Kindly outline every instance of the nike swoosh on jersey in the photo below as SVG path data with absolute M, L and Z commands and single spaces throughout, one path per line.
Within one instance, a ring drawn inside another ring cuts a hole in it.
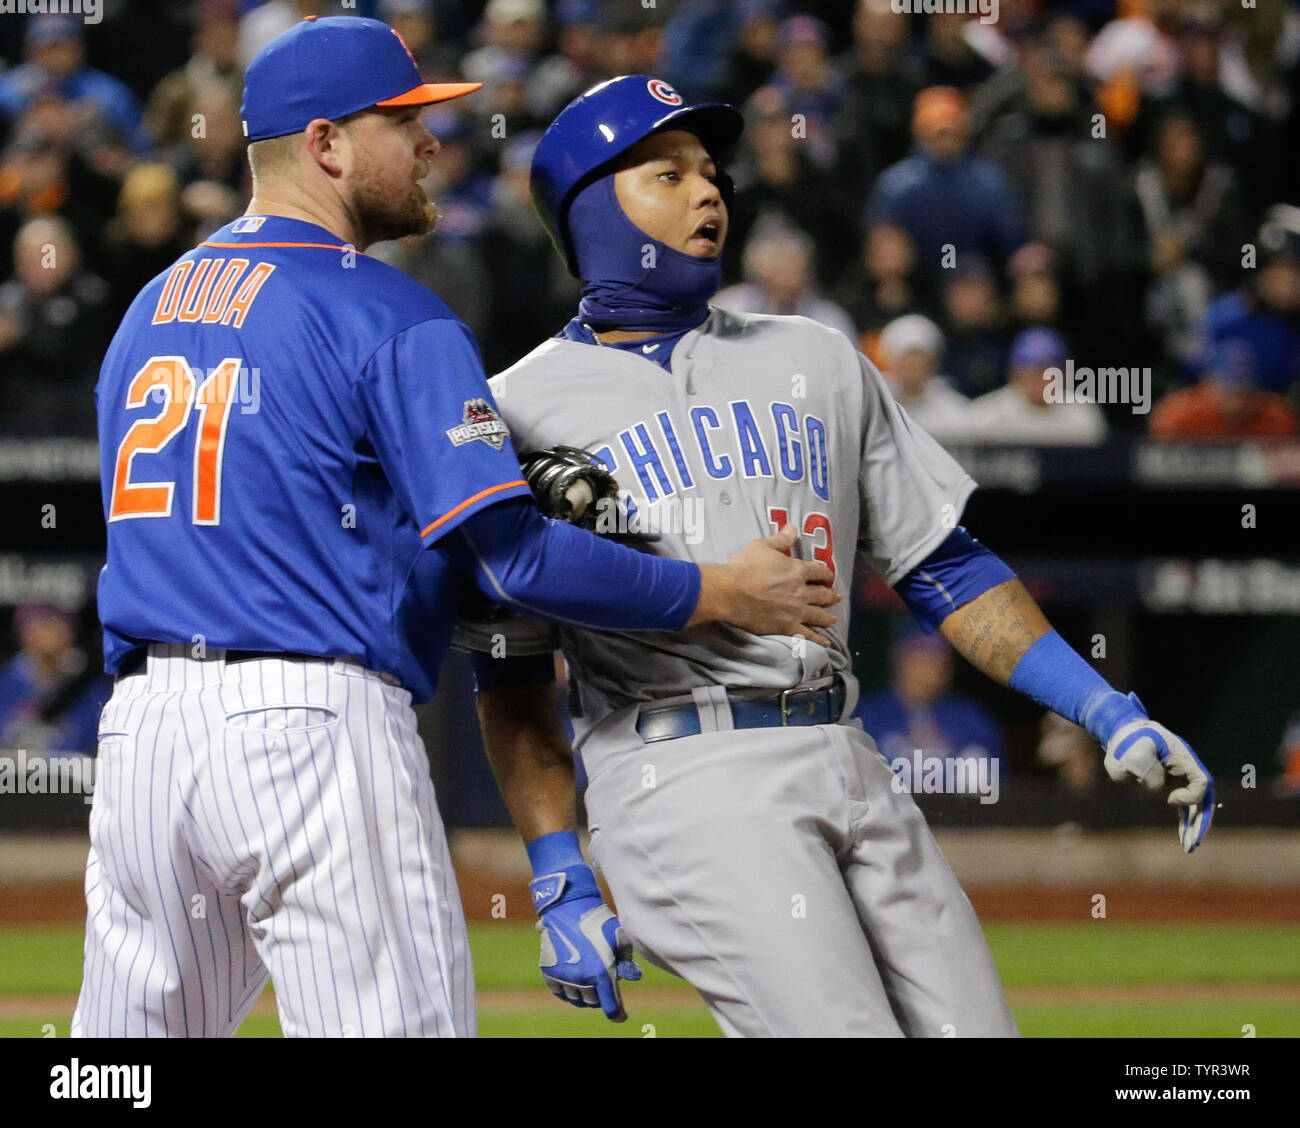
M 643 353 L 649 353 L 655 351 L 660 345 L 660 343 L 649 345 L 643 345 L 642 348 Z

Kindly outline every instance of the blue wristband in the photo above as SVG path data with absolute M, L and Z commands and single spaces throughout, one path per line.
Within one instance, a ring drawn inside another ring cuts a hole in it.
M 577 834 L 571 831 L 557 831 L 540 836 L 525 845 L 535 877 L 558 872 L 575 865 L 585 865 Z
M 1118 728 L 1132 720 L 1145 718 L 1145 714 L 1134 701 L 1117 691 L 1053 630 L 1038 638 L 1015 666 L 1008 684 L 1011 688 L 1026 695 L 1074 723 L 1081 725 L 1104 747 Z
M 535 876 L 530 883 L 530 893 L 534 910 L 540 915 L 567 902 L 600 896 L 600 891 L 592 871 L 583 858 L 576 834 L 570 831 L 558 831 L 541 836 L 526 845 Z

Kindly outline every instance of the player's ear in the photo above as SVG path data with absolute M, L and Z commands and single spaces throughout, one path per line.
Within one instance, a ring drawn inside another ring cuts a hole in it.
M 340 177 L 344 174 L 350 142 L 346 131 L 336 123 L 327 119 L 315 119 L 306 126 L 305 135 L 306 147 L 314 162 L 331 177 Z

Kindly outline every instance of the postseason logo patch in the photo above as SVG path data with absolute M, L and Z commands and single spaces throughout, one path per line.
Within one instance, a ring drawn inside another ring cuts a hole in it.
M 509 432 L 507 425 L 490 404 L 483 397 L 466 401 L 464 408 L 464 421 L 446 432 L 453 445 L 458 447 L 473 441 L 483 441 L 496 450 L 500 451 Z

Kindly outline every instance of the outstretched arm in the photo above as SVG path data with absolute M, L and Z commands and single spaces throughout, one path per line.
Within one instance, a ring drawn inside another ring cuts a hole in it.
M 1190 853 L 1203 839 L 1211 821 L 1215 800 L 1213 779 L 1185 741 L 1149 718 L 1137 695 L 1118 692 L 1055 632 L 1030 594 L 1005 564 L 960 528 L 898 584 L 897 589 L 924 627 L 937 627 L 959 653 L 990 678 L 1027 696 L 1087 730 L 1106 749 L 1106 771 L 1116 782 L 1135 779 L 1153 791 L 1163 788 L 1167 772 L 1186 781 L 1168 795 L 1169 803 L 1179 808 L 1179 836 L 1185 850 Z
M 1019 579 L 1012 578 L 994 587 L 950 613 L 941 623 L 940 631 L 957 651 L 986 676 L 1004 685 L 1008 684 L 1017 665 L 1036 641 L 1052 630 L 1049 622 Z
M 830 645 L 815 628 L 835 625 L 836 615 L 828 609 L 842 597 L 831 585 L 834 576 L 824 562 L 796 560 L 787 555 L 798 536 L 792 525 L 743 547 L 724 564 L 701 565 L 637 552 L 559 520 L 544 518 L 530 499 L 512 498 L 475 512 L 438 544 L 452 565 L 474 581 L 486 595 L 528 615 L 583 629 L 678 630 L 705 622 L 727 621 L 755 633 L 802 635 Z

